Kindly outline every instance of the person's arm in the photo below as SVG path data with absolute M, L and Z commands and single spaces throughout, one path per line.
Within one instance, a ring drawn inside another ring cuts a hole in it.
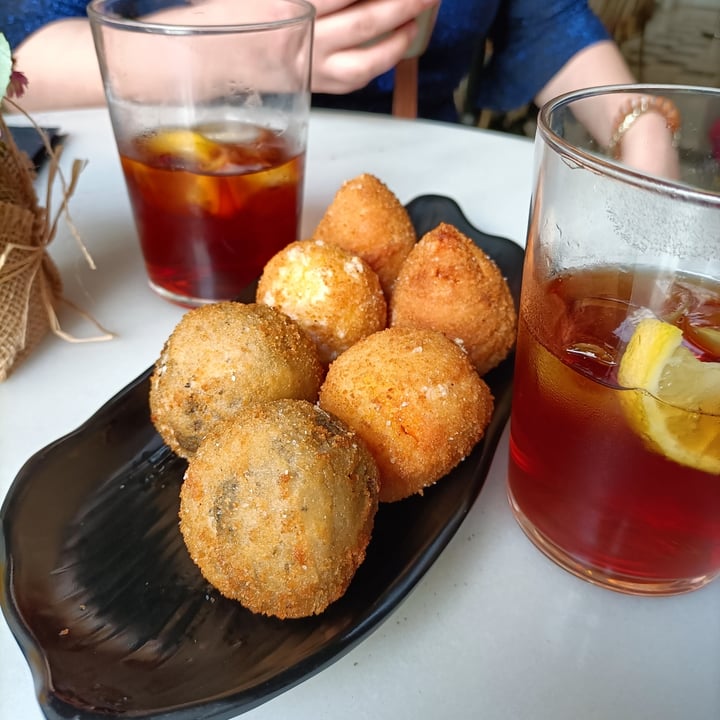
M 86 18 L 73 18 L 52 22 L 30 35 L 13 52 L 16 59 L 16 67 L 28 77 L 29 84 L 21 102 L 23 109 L 30 111 L 101 105 L 105 103 L 102 83 L 89 23 Z
M 634 83 L 635 79 L 614 42 L 602 41 L 589 46 L 572 57 L 551 79 L 536 96 L 536 102 L 540 107 L 547 101 L 566 92 L 589 87 Z M 617 151 L 622 161 L 645 172 L 671 178 L 678 177 L 678 156 L 673 144 L 673 132 L 668 119 L 663 113 L 653 110 L 637 118 L 621 141 Z M 577 106 L 575 115 L 602 147 L 611 145 L 611 139 L 624 115 L 630 111 L 627 94 L 606 94 L 591 103 Z
M 635 79 L 615 43 L 609 40 L 595 43 L 578 52 L 563 66 L 537 94 L 535 101 L 539 107 L 549 100 L 557 96 L 577 89 L 597 86 L 633 83 Z M 608 96 L 603 105 L 593 105 L 591 111 L 579 114 L 578 118 L 592 135 L 604 146 L 608 144 L 613 131 L 613 126 L 621 106 L 626 98 Z

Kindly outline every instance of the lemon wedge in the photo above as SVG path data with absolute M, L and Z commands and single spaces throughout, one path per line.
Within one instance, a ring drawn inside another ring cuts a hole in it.
M 679 464 L 713 474 L 720 474 L 720 363 L 699 361 L 682 343 L 682 331 L 672 324 L 655 319 L 645 319 L 639 322 L 620 361 L 618 376 L 619 383 L 629 389 L 621 393 L 622 403 L 632 428 L 645 439 L 648 446 Z
M 145 141 L 146 148 L 152 153 L 158 155 L 171 155 L 181 161 L 187 162 L 205 172 L 209 172 L 221 168 L 227 161 L 226 152 L 222 146 L 196 131 L 185 129 L 167 129 L 149 137 Z

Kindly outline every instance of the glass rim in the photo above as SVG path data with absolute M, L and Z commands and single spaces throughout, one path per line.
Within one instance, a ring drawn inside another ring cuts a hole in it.
M 720 100 L 720 89 L 708 86 L 638 83 L 599 86 L 564 93 L 548 101 L 541 107 L 537 117 L 537 130 L 547 144 L 560 154 L 566 156 L 581 166 L 625 183 L 663 194 L 672 195 L 701 204 L 720 207 L 720 194 L 711 190 L 698 188 L 682 182 L 659 176 L 652 176 L 644 173 L 609 157 L 599 155 L 578 147 L 555 133 L 551 128 L 550 119 L 554 112 L 577 101 L 608 94 L 654 94 L 666 96 L 671 99 L 682 95 L 708 95 L 716 97 Z
M 297 25 L 301 25 L 309 20 L 311 24 L 316 14 L 316 8 L 307 0 L 272 0 L 279 4 L 298 7 L 298 12 L 290 17 L 265 21 L 241 22 L 222 24 L 207 24 L 209 25 L 154 22 L 148 22 L 105 12 L 101 8 L 106 5 L 113 5 L 118 0 L 91 0 L 87 6 L 86 11 L 90 21 L 105 26 L 140 33 L 187 36 L 188 35 L 211 35 L 234 34 L 264 32 Z

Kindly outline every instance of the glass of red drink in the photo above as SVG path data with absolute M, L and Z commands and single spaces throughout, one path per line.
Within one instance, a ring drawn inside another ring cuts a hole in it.
M 559 97 L 540 111 L 536 141 L 536 177 L 531 207 L 517 341 L 508 485 L 510 504 L 522 529 L 542 551 L 564 568 L 598 585 L 638 595 L 670 595 L 697 589 L 720 574 L 720 151 L 712 133 L 720 133 L 720 89 L 668 86 L 625 86 L 590 90 Z M 609 94 L 617 107 L 620 131 L 611 138 L 593 138 L 578 121 L 600 117 L 600 107 Z
M 305 0 L 195 0 L 191 3 L 153 2 L 142 0 L 92 0 L 88 9 L 116 141 L 151 287 L 164 298 L 188 306 L 235 298 L 259 276 L 267 260 L 285 245 L 298 239 L 301 214 L 310 94 L 310 76 L 314 7 Z

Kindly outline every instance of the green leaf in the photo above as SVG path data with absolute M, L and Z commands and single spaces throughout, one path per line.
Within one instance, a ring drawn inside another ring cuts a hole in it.
M 0 98 L 4 95 L 9 84 L 12 70 L 12 55 L 10 46 L 4 35 L 0 32 Z

